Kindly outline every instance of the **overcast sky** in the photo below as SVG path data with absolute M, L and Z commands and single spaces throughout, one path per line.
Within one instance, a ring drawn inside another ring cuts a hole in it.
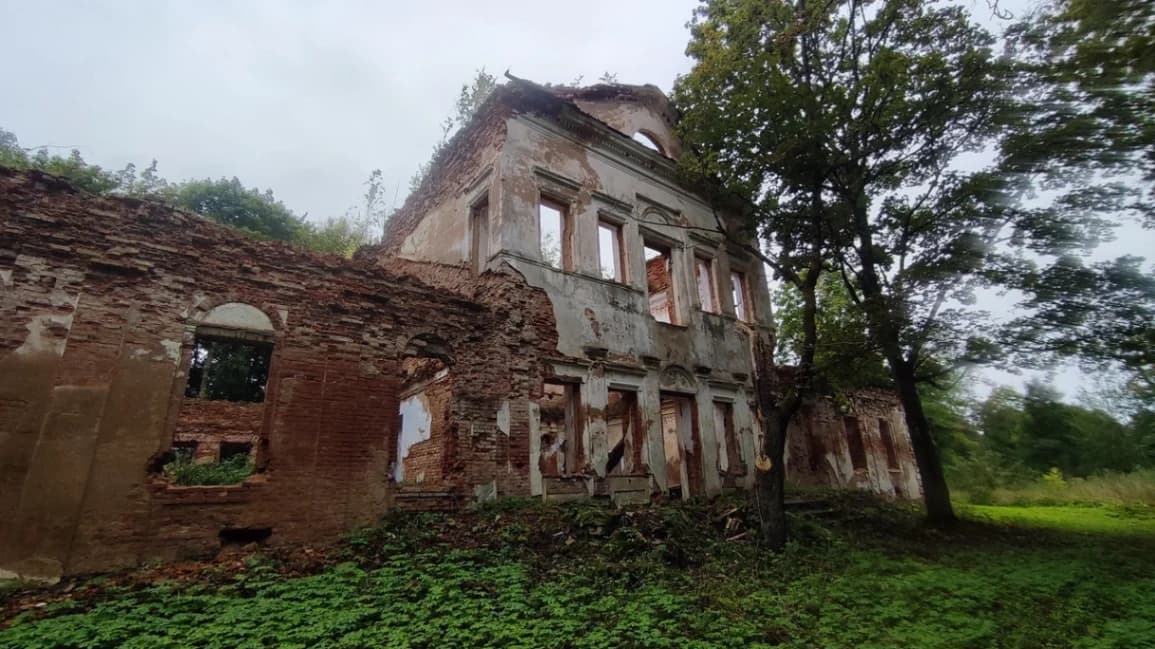
M 676 75 L 690 69 L 684 52 L 694 0 L 584 0 L 579 3 L 454 1 L 432 2 L 144 1 L 71 2 L 0 0 L 0 54 L 8 62 L 0 71 L 0 126 L 15 133 L 24 147 L 47 144 L 79 148 L 87 160 L 112 168 L 157 158 L 165 178 L 237 176 L 247 184 L 271 189 L 291 208 L 317 218 L 339 213 L 358 199 L 370 170 L 378 168 L 404 191 L 417 165 L 427 159 L 461 87 L 481 66 L 500 77 L 505 71 L 542 82 L 570 82 L 580 75 L 589 83 L 608 70 L 625 83 L 653 83 L 668 91 Z
M 417 165 L 427 159 L 461 86 L 482 66 L 500 77 L 505 70 L 541 82 L 568 83 L 581 75 L 588 84 L 607 71 L 625 83 L 653 83 L 668 92 L 675 77 L 691 68 L 684 52 L 694 0 L 588 0 L 573 2 L 454 0 L 426 2 L 161 1 L 0 0 L 0 127 L 15 133 L 24 147 L 47 145 L 79 149 L 87 161 L 118 170 L 130 161 L 141 167 L 156 157 L 161 174 L 170 180 L 237 175 L 247 185 L 270 189 L 292 209 L 316 219 L 339 214 L 359 200 L 366 176 L 377 167 L 403 194 Z M 1104 250 L 1103 255 L 1155 251 L 1155 235 L 1135 228 Z M 1086 379 L 1072 372 L 1058 378 L 1061 389 L 1072 395 Z M 984 0 L 962 0 L 987 22 L 991 15 Z M 1021 14 L 1028 0 L 1001 0 L 1001 6 Z

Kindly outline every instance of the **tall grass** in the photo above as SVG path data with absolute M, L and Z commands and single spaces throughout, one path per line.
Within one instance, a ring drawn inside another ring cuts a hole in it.
M 972 485 L 960 484 L 952 491 L 957 501 L 984 505 L 1078 505 L 1139 506 L 1155 507 L 1155 469 L 1146 469 L 1125 473 L 1108 472 L 1085 478 L 1066 478 L 1055 469 L 1034 480 L 990 488 L 978 488 Z

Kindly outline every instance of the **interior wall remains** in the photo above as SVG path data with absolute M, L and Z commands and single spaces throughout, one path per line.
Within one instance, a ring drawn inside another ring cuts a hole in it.
M 400 362 L 411 346 L 437 338 L 453 356 L 452 442 L 442 445 L 443 476 L 433 497 L 471 498 L 482 484 L 502 494 L 529 493 L 528 401 L 540 390 L 542 358 L 557 346 L 544 297 L 509 274 L 489 273 L 463 293 L 433 287 L 400 270 L 386 270 L 371 260 L 343 260 L 253 239 L 189 213 L 138 200 L 93 197 L 45 174 L 0 169 L 0 382 L 0 536 L 0 571 L 47 577 L 213 552 L 227 529 L 269 529 L 269 543 L 323 542 L 405 503 L 411 494 L 389 480 L 399 420 Z M 197 326 L 214 307 L 231 303 L 249 305 L 267 316 L 274 329 L 267 392 L 262 405 L 200 402 L 184 397 Z M 205 436 L 220 442 L 234 436 L 259 441 L 264 458 L 257 473 L 238 485 L 177 486 L 159 472 L 173 443 Z

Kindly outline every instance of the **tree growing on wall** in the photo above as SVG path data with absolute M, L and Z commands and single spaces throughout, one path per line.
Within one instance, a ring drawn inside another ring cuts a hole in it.
M 319 224 L 311 223 L 291 210 L 275 197 L 272 191 L 247 187 L 237 178 L 191 180 L 173 183 L 160 176 L 155 158 L 142 172 L 131 162 L 115 173 L 86 162 L 76 148 L 67 156 L 53 155 L 46 148 L 24 149 L 13 133 L 0 128 L 0 165 L 18 169 L 34 169 L 65 178 L 79 188 L 91 193 L 148 198 L 193 211 L 213 221 L 239 229 L 255 237 L 291 242 L 316 251 L 349 257 L 359 246 L 374 242 L 392 208 L 386 201 L 387 194 L 381 170 L 374 170 L 366 182 L 366 192 L 360 205 Z
M 442 125 L 441 139 L 434 145 L 430 159 L 421 164 L 410 180 L 409 187 L 410 192 L 415 192 L 420 186 L 447 145 L 454 132 L 466 125 L 497 86 L 497 78 L 483 67 L 477 70 L 472 81 L 461 86 L 453 115 L 446 118 Z

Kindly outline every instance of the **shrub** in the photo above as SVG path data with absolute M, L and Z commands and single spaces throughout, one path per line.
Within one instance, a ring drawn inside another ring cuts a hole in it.
M 215 463 L 196 463 L 190 458 L 182 456 L 167 464 L 163 468 L 164 475 L 177 485 L 222 485 L 239 484 L 254 472 L 254 466 L 246 455 L 236 455 L 221 462 Z

